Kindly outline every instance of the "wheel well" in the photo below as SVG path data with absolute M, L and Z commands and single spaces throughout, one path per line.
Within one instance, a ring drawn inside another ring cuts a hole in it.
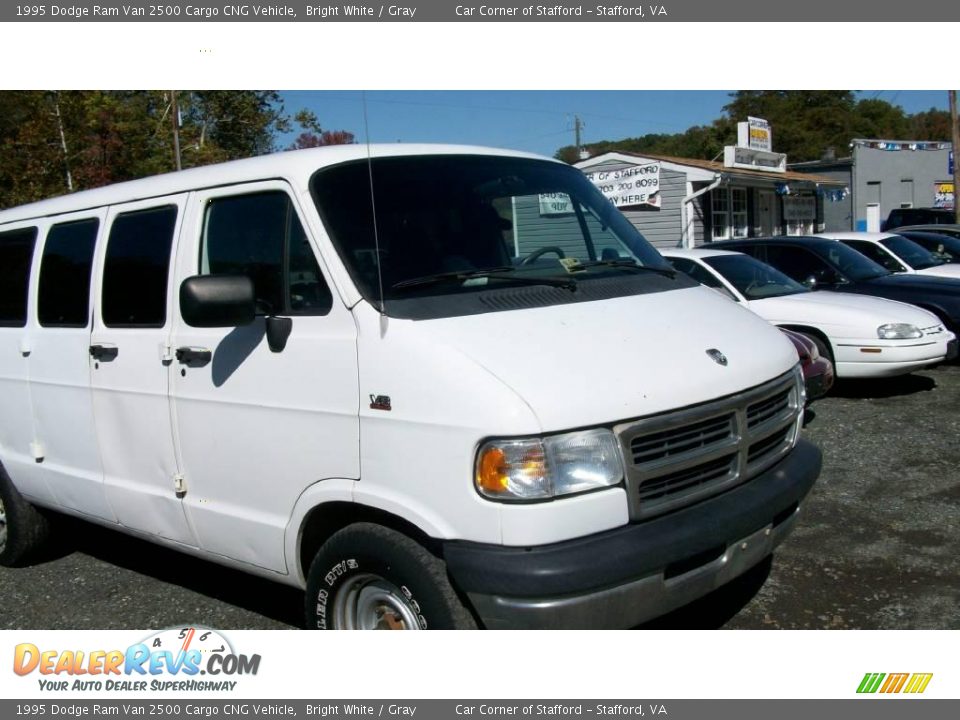
M 780 325 L 780 327 L 803 334 L 814 336 L 823 342 L 829 353 L 828 361 L 834 362 L 834 355 L 832 345 L 828 337 L 819 329 L 807 326 L 797 325 Z
M 405 519 L 385 511 L 351 502 L 329 502 L 315 508 L 306 516 L 301 529 L 299 551 L 300 569 L 305 577 L 319 548 L 336 532 L 352 524 L 359 522 L 368 522 L 388 527 L 409 537 L 422 545 L 437 556 L 442 556 L 441 544 Z

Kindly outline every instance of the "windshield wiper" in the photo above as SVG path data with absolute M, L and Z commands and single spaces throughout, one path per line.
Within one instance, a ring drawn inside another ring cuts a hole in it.
M 669 268 L 652 266 L 641 265 L 632 260 L 626 259 L 618 260 L 600 260 L 583 262 L 579 265 L 584 268 L 597 267 L 612 267 L 630 269 L 640 272 L 652 272 L 662 275 L 671 279 L 676 279 L 677 271 Z
M 502 266 L 483 270 L 443 272 L 404 280 L 391 285 L 391 289 L 400 289 L 449 282 L 464 281 L 477 278 L 485 278 L 509 281 L 527 285 L 544 285 L 563 288 L 572 291 L 576 289 L 577 283 L 574 278 L 566 278 L 514 275 L 516 269 L 512 266 Z

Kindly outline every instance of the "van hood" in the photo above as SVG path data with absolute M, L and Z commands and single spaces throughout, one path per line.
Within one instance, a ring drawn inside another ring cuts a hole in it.
M 537 416 L 544 433 L 592 425 L 605 425 L 705 402 L 753 387 L 785 373 L 799 360 L 794 346 L 778 329 L 748 310 L 706 288 L 698 287 L 608 300 L 414 322 L 440 352 L 445 346 L 467 356 L 516 392 Z M 710 349 L 720 350 L 728 364 L 720 364 L 706 353 Z

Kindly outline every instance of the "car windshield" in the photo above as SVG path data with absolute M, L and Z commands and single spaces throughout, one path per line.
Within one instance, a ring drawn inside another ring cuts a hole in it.
M 919 270 L 928 268 L 943 264 L 944 260 L 938 257 L 928 250 L 907 238 L 898 235 L 881 239 L 880 243 L 887 248 L 914 269 Z
M 774 268 L 750 256 L 744 255 L 720 255 L 703 258 L 705 262 L 724 277 L 729 282 L 748 300 L 756 300 L 808 292 L 808 289 Z
M 355 161 L 319 170 L 310 182 L 314 200 L 340 255 L 360 292 L 371 302 L 416 296 L 471 293 L 512 285 L 544 284 L 566 289 L 602 277 L 631 275 L 645 282 L 647 277 L 675 272 L 629 222 L 578 170 L 558 163 L 508 157 L 463 155 L 424 155 Z
M 817 255 L 830 264 L 844 276 L 849 279 L 855 281 L 868 280 L 890 275 L 889 271 L 860 253 L 838 241 L 833 241 L 828 243 L 820 244 L 812 248 Z

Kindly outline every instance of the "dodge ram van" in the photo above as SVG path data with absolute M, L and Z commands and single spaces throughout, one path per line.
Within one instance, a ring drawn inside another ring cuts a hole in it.
M 805 394 L 796 351 L 775 327 L 676 272 L 577 169 L 538 156 L 469 147 L 401 145 L 336 147 L 277 154 L 110 186 L 0 211 L 0 563 L 22 564 L 43 539 L 52 509 L 305 590 L 306 626 L 325 629 L 534 628 L 613 628 L 633 626 L 705 594 L 762 561 L 788 534 L 820 470 L 819 450 L 799 437 Z

